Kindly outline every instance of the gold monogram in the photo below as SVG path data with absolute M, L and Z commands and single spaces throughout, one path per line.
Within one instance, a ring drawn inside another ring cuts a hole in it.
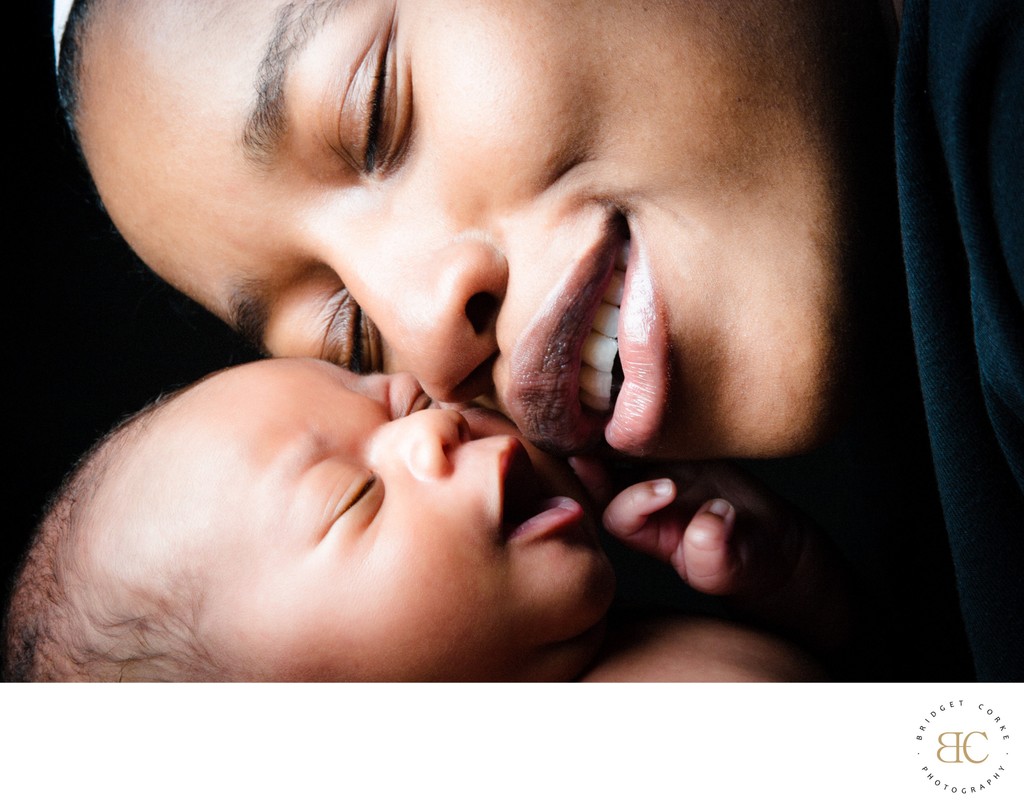
M 984 762 L 988 757 L 987 752 L 983 758 L 974 759 L 968 751 L 971 746 L 971 736 L 979 735 L 987 741 L 987 733 L 982 731 L 960 732 L 947 731 L 938 735 L 939 746 L 936 752 L 936 756 L 939 761 L 945 763 L 960 763 L 967 762 L 975 764 Z M 943 752 L 948 749 L 955 749 L 955 759 L 948 759 L 943 756 Z M 956 740 L 952 743 L 947 743 L 943 740 L 948 736 L 953 736 Z

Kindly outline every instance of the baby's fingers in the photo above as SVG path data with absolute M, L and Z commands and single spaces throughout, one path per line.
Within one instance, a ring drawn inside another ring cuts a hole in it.
M 673 502 L 676 496 L 676 488 L 674 483 L 667 479 L 658 479 L 632 485 L 617 494 L 608 505 L 604 512 L 603 521 L 605 528 L 613 535 L 620 539 L 627 539 L 637 536 L 647 524 L 650 516 Z
M 684 532 L 683 541 L 679 543 L 670 560 L 677 573 L 693 588 L 708 595 L 723 595 L 733 593 L 739 583 L 739 563 L 736 554 L 729 545 L 735 522 L 735 510 L 726 500 L 714 499 L 704 504 L 694 516 Z

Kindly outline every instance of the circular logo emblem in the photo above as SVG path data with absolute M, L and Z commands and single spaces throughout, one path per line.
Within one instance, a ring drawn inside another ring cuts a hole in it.
M 922 713 L 915 735 L 915 747 L 922 787 L 930 791 L 957 795 L 984 794 L 999 789 L 1000 781 L 1007 777 L 1012 732 L 1008 717 L 1001 712 L 998 703 L 959 698 L 937 704 Z

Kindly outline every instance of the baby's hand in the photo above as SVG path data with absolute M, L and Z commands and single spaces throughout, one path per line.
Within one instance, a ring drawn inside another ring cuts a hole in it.
M 608 531 L 626 545 L 671 564 L 691 587 L 706 594 L 763 597 L 788 585 L 814 527 L 791 506 L 768 490 L 760 481 L 725 462 L 665 465 L 657 470 L 670 476 L 637 482 L 616 494 L 605 507 L 604 524 Z
M 604 512 L 604 528 L 626 545 L 670 564 L 693 589 L 711 595 L 726 596 L 738 615 L 760 624 L 795 635 L 822 650 L 833 650 L 849 633 L 850 606 L 844 565 L 812 521 L 749 474 L 726 462 L 667 465 L 657 470 L 662 476 L 629 485 L 609 500 Z
M 703 502 L 691 516 L 688 508 L 677 502 L 677 487 L 671 479 L 663 478 L 632 485 L 614 497 L 605 510 L 603 520 L 606 529 L 626 545 L 672 565 L 682 579 L 699 592 L 714 595 L 732 594 L 737 590 L 740 579 L 740 562 L 730 543 L 736 517 L 735 509 L 728 501 L 718 498 Z

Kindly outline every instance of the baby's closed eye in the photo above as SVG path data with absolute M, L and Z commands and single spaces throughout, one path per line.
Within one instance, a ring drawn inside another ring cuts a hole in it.
M 374 493 L 374 489 L 380 486 L 380 481 L 377 475 L 369 470 L 352 478 L 345 488 L 343 494 L 337 503 L 331 523 L 335 522 L 362 502 L 366 500 L 369 494 Z

